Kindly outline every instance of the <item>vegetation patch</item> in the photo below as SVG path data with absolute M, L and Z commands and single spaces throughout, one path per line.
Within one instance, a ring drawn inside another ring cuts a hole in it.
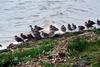
M 0 67 L 7 67 L 12 66 L 18 64 L 22 64 L 24 62 L 29 60 L 33 58 L 36 58 L 44 54 L 47 54 L 45 53 L 51 50 L 52 50 L 54 43 L 53 41 L 49 40 L 47 41 L 42 41 L 41 46 L 40 46 L 36 48 L 32 48 L 26 51 L 20 52 L 22 51 L 18 51 L 14 53 L 11 52 L 5 53 L 0 54 Z M 45 42 L 46 42 L 46 43 L 45 44 Z

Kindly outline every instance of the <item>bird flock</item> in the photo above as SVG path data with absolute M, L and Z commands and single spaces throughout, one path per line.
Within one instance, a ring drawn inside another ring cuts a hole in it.
M 26 35 L 22 33 L 20 33 L 20 36 L 15 35 L 14 37 L 15 41 L 19 43 L 19 42 L 22 43 L 34 40 L 38 40 L 46 38 L 44 39 L 49 38 L 51 38 L 57 36 L 55 35 L 59 35 L 58 34 L 54 32 L 60 31 L 59 30 L 56 26 L 52 25 L 49 26 L 49 32 L 47 33 L 42 30 L 45 29 L 39 26 L 35 25 L 33 29 L 32 25 L 29 25 L 31 32 L 31 33 L 26 34 Z M 60 30 L 64 33 L 68 32 L 67 31 L 67 29 L 71 31 L 78 29 L 78 31 L 82 31 L 86 29 L 96 28 L 92 25 L 98 24 L 96 25 L 100 26 L 100 21 L 98 18 L 96 22 L 95 22 L 91 20 L 89 20 L 86 22 L 84 22 L 84 25 L 82 25 L 78 26 L 73 23 L 72 24 L 68 24 L 67 27 L 64 25 L 61 26 Z M 13 44 L 12 42 L 9 46 Z M 1 45 L 0 45 L 1 48 L 3 46 Z
M 41 30 L 45 29 L 36 25 L 35 24 L 34 29 L 31 24 L 30 27 L 32 33 L 30 33 L 26 35 L 25 36 L 22 32 L 20 35 L 20 36 L 19 38 L 16 34 L 15 36 L 15 40 L 18 42 L 23 42 L 33 40 L 40 40 L 40 39 L 54 37 L 56 35 L 55 32 L 60 30 L 56 27 L 52 25 L 51 24 L 49 28 L 50 32 L 48 33 L 47 33 Z M 98 19 L 97 18 L 97 22 L 91 21 L 93 20 L 89 20 L 86 22 L 85 23 L 84 27 L 83 25 L 77 26 L 73 23 L 72 24 L 68 24 L 67 28 L 66 29 L 65 25 L 62 25 L 60 29 L 61 29 L 62 32 L 66 33 L 67 31 L 66 32 L 67 29 L 71 31 L 72 31 L 78 28 L 79 31 L 83 31 L 85 28 L 90 29 L 88 28 L 93 28 L 94 26 L 93 25 L 95 24 L 100 25 L 100 20 Z

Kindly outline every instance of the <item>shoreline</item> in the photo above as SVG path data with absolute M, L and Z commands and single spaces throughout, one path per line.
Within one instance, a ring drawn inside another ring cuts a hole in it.
M 72 31 L 71 31 L 64 33 L 61 32 L 63 31 L 56 31 L 59 33 L 55 33 L 59 35 L 60 33 L 60 36 L 68 33 L 68 34 L 71 33 L 80 33 L 80 31 L 76 30 Z M 9 47 L 9 44 L 13 43 L 15 45 L 19 45 L 18 42 L 13 42 L 9 43 L 7 46 L 3 47 L 0 47 L 0 51 L 6 50 L 7 48 L 8 45 Z M 91 29 L 87 30 L 89 29 L 83 31 L 83 32 L 87 31 L 91 31 L 95 29 Z M 97 30 L 100 29 L 99 27 L 98 29 L 95 30 Z
M 53 67 L 52 64 L 54 65 L 58 65 L 58 66 L 62 67 L 64 66 L 58 64 L 63 64 L 63 63 L 67 65 L 67 63 L 72 66 L 76 64 L 76 61 L 79 65 L 82 59 L 82 61 L 85 61 L 90 63 L 89 65 L 94 65 L 95 61 L 96 62 L 100 63 L 98 61 L 99 59 L 94 60 L 95 58 L 99 58 L 100 48 L 99 50 L 100 44 L 99 46 L 100 42 L 100 29 L 95 29 L 91 30 L 86 30 L 79 32 L 68 32 L 63 35 L 63 36 L 55 38 L 41 39 L 42 40 L 33 41 L 26 43 L 21 44 L 17 49 L 14 49 L 14 51 L 7 51 L 7 53 L 5 49 L 5 52 L 0 53 L 1 59 L 0 61 L 2 61 L 4 58 L 5 60 L 3 64 L 1 62 L 1 65 L 3 65 L 7 63 L 9 63 L 8 65 L 9 67 L 10 63 L 12 63 L 16 65 L 13 66 L 26 67 L 27 67 L 27 65 L 33 66 L 36 65 L 38 67 L 37 65 L 45 65 L 44 63 L 49 63 L 47 64 L 46 64 L 48 67 L 48 64 L 51 65 L 51 67 Z M 55 60 L 58 58 L 53 56 L 58 56 L 59 51 L 60 52 L 64 52 L 66 55 L 63 56 L 59 59 L 62 59 L 61 61 L 59 60 Z M 12 59 L 5 59 L 7 58 L 11 57 L 10 58 Z M 93 57 L 94 58 L 90 58 L 87 57 Z M 71 49 L 75 49 L 74 51 Z M 14 60 L 15 58 L 17 59 L 15 60 Z M 64 59 L 65 57 L 65 60 L 62 60 Z M 69 62 L 72 61 L 72 63 Z M 21 64 L 18 63 L 21 62 Z M 74 63 L 73 64 L 73 65 L 70 64 Z M 78 49 L 75 48 L 80 48 Z M 97 54 L 94 53 L 96 52 Z M 92 56 L 90 55 L 93 54 Z M 52 56 L 53 58 L 50 57 Z M 88 58 L 88 59 L 87 60 L 86 58 Z M 90 61 L 88 60 L 89 59 L 90 59 Z M 13 62 L 10 61 L 12 60 Z M 88 46 L 88 50 L 87 48 Z M 69 50 L 70 48 L 70 52 Z M 84 53 L 85 51 L 85 55 Z M 19 57 L 17 58 L 15 57 Z M 80 58 L 81 56 L 81 60 Z M 84 60 L 84 59 L 84 58 L 86 59 Z M 60 62 L 57 62 L 58 61 Z

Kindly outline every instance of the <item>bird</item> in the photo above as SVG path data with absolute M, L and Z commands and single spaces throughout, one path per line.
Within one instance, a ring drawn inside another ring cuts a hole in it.
M 58 31 L 59 29 L 52 25 L 50 25 L 50 31 Z
M 80 31 L 82 31 L 86 28 L 83 26 L 78 26 L 79 30 Z
M 33 25 L 29 25 L 31 29 L 32 32 L 34 29 L 32 26 Z
M 34 38 L 30 32 L 28 35 L 27 33 L 27 37 L 28 41 L 33 40 L 31 39 L 35 39 Z
M 25 40 L 26 39 L 28 39 L 28 37 L 22 33 L 20 34 L 21 38 Z
M 61 31 L 64 32 L 66 32 L 66 28 L 63 24 L 61 27 Z
M 85 26 L 88 28 L 92 28 L 94 24 L 96 24 L 94 21 L 88 20 L 88 22 L 85 22 Z
M 88 23 L 91 25 L 97 24 L 93 21 L 89 20 L 88 20 Z
M 70 24 L 68 24 L 68 28 L 70 31 L 74 30 L 72 29 Z
M 97 25 L 100 25 L 100 20 L 98 18 L 97 21 Z
M 43 38 L 49 38 L 49 34 L 42 31 L 41 32 L 41 36 L 42 34 Z
M 33 25 L 29 25 L 30 28 L 32 33 L 34 33 L 35 29 L 31 26 Z
M 24 42 L 24 40 L 16 35 L 15 36 L 15 40 L 18 42 Z
M 53 31 L 51 31 L 47 34 L 49 34 L 49 37 L 54 37 L 55 36 L 55 32 Z
M 78 27 L 76 25 L 72 23 L 72 29 L 74 30 Z
M 17 45 L 16 45 L 12 43 L 10 43 L 7 47 L 7 49 L 14 48 L 12 49 L 16 49 Z
M 37 40 L 41 39 L 41 36 L 39 31 L 35 30 L 33 34 L 34 35 L 34 39 Z
M 1 43 L 0 46 L 1 47 L 2 47 Z
M 42 30 L 43 28 L 36 25 L 33 27 L 38 31 Z
M 88 28 L 92 28 L 93 26 L 93 25 L 87 22 L 85 22 L 85 26 Z
M 40 27 L 35 26 L 35 28 L 32 27 L 32 25 L 30 25 L 31 31 L 34 36 L 34 39 L 37 40 L 41 39 L 41 36 L 39 30 L 41 29 L 37 29 Z

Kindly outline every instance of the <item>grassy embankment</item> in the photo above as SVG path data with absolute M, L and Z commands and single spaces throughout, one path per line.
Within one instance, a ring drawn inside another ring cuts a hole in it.
M 16 49 L 15 52 L 8 51 L 0 53 L 0 67 L 9 67 L 16 66 L 16 65 L 21 67 L 21 65 L 27 63 L 29 60 L 29 63 L 38 62 L 39 62 L 42 67 L 53 67 L 53 65 L 55 65 L 59 67 L 67 67 L 67 66 L 71 67 L 75 66 L 73 65 L 80 60 L 85 60 L 90 62 L 90 66 L 95 67 L 100 67 L 100 37 L 99 39 L 100 35 L 100 29 L 94 29 L 96 30 L 91 30 L 80 32 L 67 33 L 64 35 L 60 37 L 54 38 L 43 39 L 38 41 L 33 41 L 26 43 L 20 45 L 19 48 Z M 61 44 L 69 46 L 68 47 L 63 49 L 66 51 L 65 53 L 69 52 L 67 53 L 69 53 L 65 59 L 67 60 L 63 62 L 59 62 L 58 64 L 53 64 L 47 61 L 48 60 L 52 60 L 49 58 L 48 57 L 46 61 L 44 60 L 45 61 L 40 60 L 40 57 L 47 56 L 49 57 L 52 56 L 52 52 L 56 50 L 57 47 L 55 46 L 61 45 L 63 45 Z M 92 34 L 85 34 L 83 33 L 87 33 L 85 32 L 89 32 Z M 35 59 L 37 59 L 36 61 L 30 62 L 31 61 Z M 93 34 L 91 33 L 95 33 L 93 35 L 95 36 L 90 36 Z M 84 34 L 83 36 L 80 34 Z M 24 67 L 23 65 L 22 67 Z

